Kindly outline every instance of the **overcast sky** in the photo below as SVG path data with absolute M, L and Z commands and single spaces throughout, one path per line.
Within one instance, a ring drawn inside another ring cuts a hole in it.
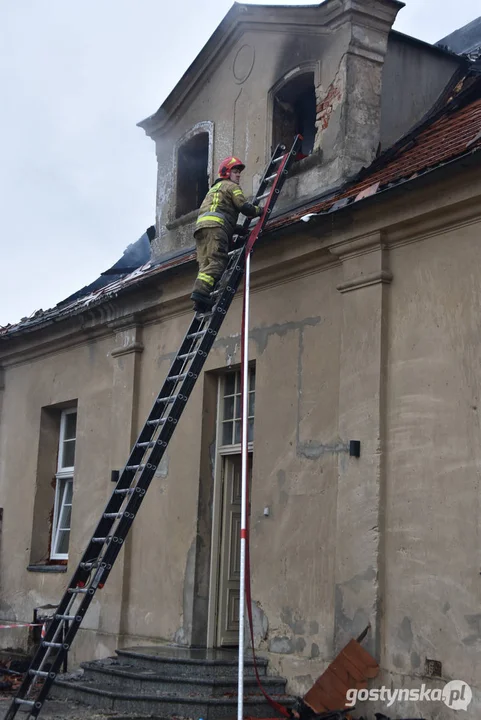
M 153 113 L 169 93 L 232 5 L 231 0 L 175 0 L 3 0 L 0 4 L 0 264 L 0 326 L 17 320 L 41 308 L 47 309 L 96 278 L 120 257 L 127 245 L 135 241 L 154 220 L 156 173 L 154 144 L 135 123 Z M 480 0 L 406 0 L 406 7 L 399 13 L 395 29 L 433 43 L 481 14 Z M 292 0 L 267 2 L 263 4 L 297 4 Z

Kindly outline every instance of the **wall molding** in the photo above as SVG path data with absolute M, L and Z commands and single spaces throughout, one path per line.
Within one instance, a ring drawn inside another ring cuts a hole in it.
M 393 276 L 391 272 L 387 270 L 382 270 L 380 271 L 357 277 L 339 284 L 336 287 L 340 293 L 346 293 L 365 287 L 381 284 L 389 284 L 392 282 Z
M 110 354 L 113 357 L 118 357 L 126 355 L 133 353 L 142 353 L 144 349 L 143 343 L 136 341 L 130 344 L 123 347 L 113 349 Z

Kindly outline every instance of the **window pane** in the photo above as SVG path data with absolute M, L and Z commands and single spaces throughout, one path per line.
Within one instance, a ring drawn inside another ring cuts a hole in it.
M 235 421 L 235 429 L 234 440 L 234 444 L 240 443 L 241 441 L 241 432 L 242 434 L 241 426 L 241 422 L 239 421 Z
M 224 393 L 223 406 L 224 412 L 223 416 L 224 422 L 222 430 L 222 445 L 239 444 L 242 438 L 242 429 L 241 418 L 242 408 L 241 383 L 242 377 L 241 372 L 237 371 L 224 375 Z M 249 390 L 247 399 L 248 405 L 248 417 L 251 418 L 248 429 L 248 439 L 252 442 L 253 432 L 253 419 L 255 411 L 255 369 L 249 369 L 248 390 Z
M 54 550 L 55 554 L 68 554 L 69 540 L 70 531 L 68 529 L 64 531 L 59 531 L 57 541 L 57 546 Z
M 253 417 L 255 413 L 255 393 L 251 392 L 249 394 L 248 409 L 248 413 L 249 417 Z
M 66 490 L 65 494 L 64 503 L 68 504 L 72 504 L 73 486 L 73 480 L 66 480 Z
M 232 397 L 228 397 L 224 398 L 224 419 L 227 420 L 233 419 L 234 405 L 234 396 L 230 396 Z
M 235 373 L 230 373 L 225 376 L 224 396 L 225 395 L 230 395 L 234 394 L 235 390 Z
M 71 526 L 71 505 L 65 505 L 62 509 L 59 520 L 59 528 L 62 530 L 69 530 Z
M 222 445 L 227 445 L 232 444 L 232 436 L 233 424 L 230 420 L 229 422 L 224 422 L 223 424 L 222 439 Z
M 64 436 L 64 440 L 70 439 L 74 439 L 76 436 L 76 431 L 77 413 L 69 413 L 65 415 Z
M 62 463 L 61 467 L 73 467 L 75 459 L 75 440 L 68 440 L 63 443 Z
M 54 515 L 56 524 L 53 530 L 52 536 L 53 540 L 52 555 L 56 556 L 68 554 L 68 550 L 71 522 L 71 518 L 73 483 L 72 478 L 57 478 L 57 489 L 55 497 L 55 504 Z

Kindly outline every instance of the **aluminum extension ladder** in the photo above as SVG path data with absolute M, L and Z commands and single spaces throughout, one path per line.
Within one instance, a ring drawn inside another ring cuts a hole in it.
M 37 718 L 45 700 L 95 594 L 105 583 L 124 542 L 201 371 L 244 274 L 246 255 L 251 249 L 269 218 L 292 163 L 299 149 L 302 137 L 297 135 L 289 152 L 284 145 L 278 145 L 267 166 L 253 202 L 266 200 L 261 218 L 238 248 L 229 254 L 229 262 L 214 294 L 216 303 L 210 311 L 195 314 L 153 407 L 124 467 L 111 496 L 79 564 L 58 606 L 57 611 L 22 683 L 5 716 L 5 720 L 12 720 L 19 710 L 29 718 Z M 246 219 L 243 228 L 247 231 L 251 221 Z

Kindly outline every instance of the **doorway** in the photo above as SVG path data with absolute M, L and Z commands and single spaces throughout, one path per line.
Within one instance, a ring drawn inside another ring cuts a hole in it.
M 241 449 L 241 427 L 240 416 L 241 400 L 240 371 L 234 371 L 219 377 L 218 394 L 217 433 L 214 490 L 212 520 L 212 541 L 208 633 L 208 647 L 233 647 L 238 646 L 240 586 L 240 546 L 242 466 Z M 249 488 L 252 475 L 255 377 L 255 370 L 252 366 L 249 370 L 249 391 L 248 414 Z

